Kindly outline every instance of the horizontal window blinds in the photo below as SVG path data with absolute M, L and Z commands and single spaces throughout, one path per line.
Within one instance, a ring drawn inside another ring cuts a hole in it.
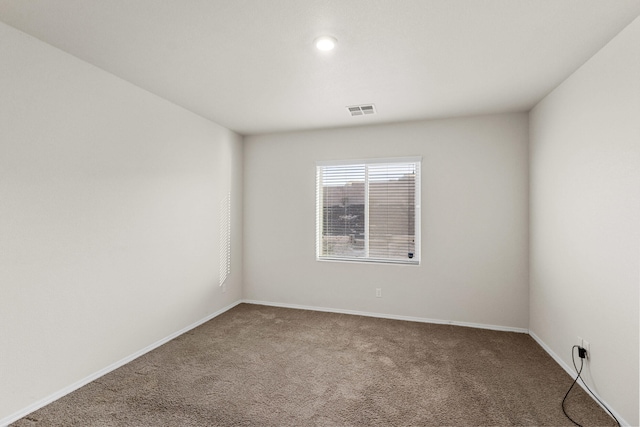
M 419 161 L 385 161 L 376 160 L 349 164 L 322 164 L 317 167 L 317 251 L 318 259 L 339 259 L 390 262 L 419 263 L 418 251 L 419 216 L 416 211 L 419 204 Z
M 220 272 L 219 285 L 222 286 L 230 273 L 231 263 L 231 194 L 230 192 L 220 201 L 219 218 L 220 233 L 219 248 L 219 268 Z

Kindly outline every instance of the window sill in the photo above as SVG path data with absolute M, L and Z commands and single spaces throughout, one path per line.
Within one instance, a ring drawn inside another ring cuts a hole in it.
M 403 265 L 414 266 L 420 266 L 420 260 L 412 260 L 408 261 L 396 260 L 374 259 L 352 258 L 345 258 L 323 257 L 316 257 L 316 260 L 322 262 L 342 262 L 346 263 L 369 264 Z

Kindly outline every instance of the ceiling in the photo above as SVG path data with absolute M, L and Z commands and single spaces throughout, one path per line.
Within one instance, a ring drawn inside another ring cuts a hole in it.
M 0 20 L 33 36 L 238 133 L 247 134 L 528 110 L 600 49 L 640 13 L 640 0 L 230 0 L 0 0 Z M 331 35 L 339 40 L 335 50 L 327 53 L 315 50 L 312 40 L 321 35 Z M 376 115 L 351 117 L 345 106 L 375 103 Z

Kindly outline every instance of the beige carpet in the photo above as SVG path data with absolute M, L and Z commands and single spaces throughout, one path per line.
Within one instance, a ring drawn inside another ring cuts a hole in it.
M 572 380 L 529 335 L 453 326 L 428 324 L 242 304 L 228 312 L 18 421 L 15 426 L 382 426 L 572 425 L 562 414 L 561 401 Z M 585 426 L 615 425 L 612 419 L 578 387 L 566 403 L 569 413 Z

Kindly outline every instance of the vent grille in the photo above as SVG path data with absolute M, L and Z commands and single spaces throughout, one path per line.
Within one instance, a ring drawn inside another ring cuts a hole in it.
M 375 114 L 376 112 L 374 104 L 367 104 L 363 105 L 349 106 L 346 107 L 348 110 L 351 116 L 355 116 L 370 115 Z

